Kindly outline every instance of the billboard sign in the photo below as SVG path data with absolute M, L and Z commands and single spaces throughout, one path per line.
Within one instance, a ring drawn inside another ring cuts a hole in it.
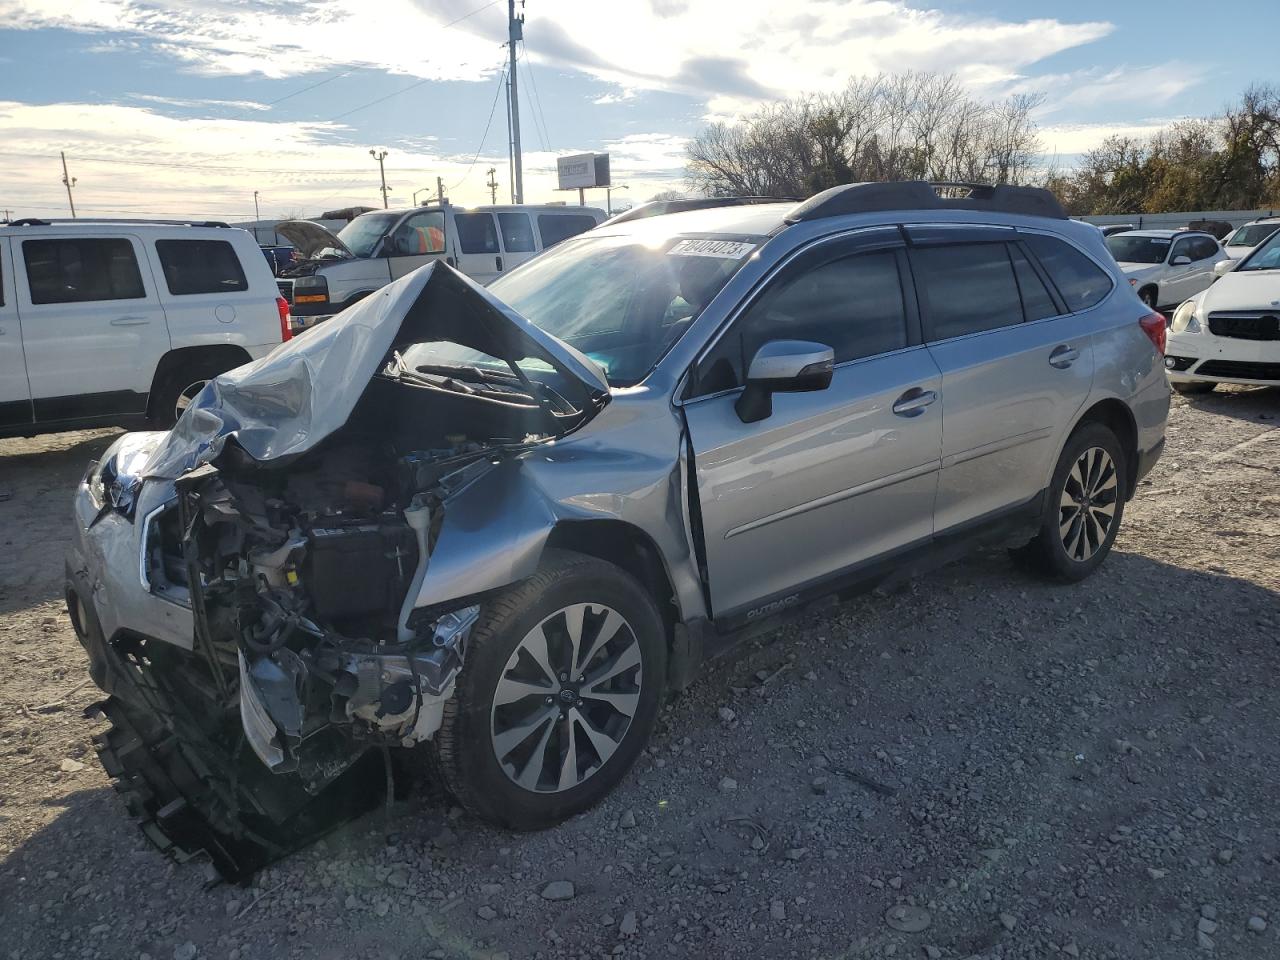
M 609 154 L 586 153 L 557 158 L 558 189 L 575 189 L 608 186 L 610 182 L 609 175 Z

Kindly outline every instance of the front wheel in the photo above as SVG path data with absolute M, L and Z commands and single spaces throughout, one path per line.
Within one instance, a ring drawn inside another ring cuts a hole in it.
M 449 701 L 434 745 L 446 786 L 464 808 L 484 819 L 516 830 L 548 827 L 597 803 L 623 778 L 648 740 L 655 721 L 666 672 L 665 630 L 654 600 L 638 581 L 612 564 L 576 553 L 552 550 L 536 575 L 485 604 L 473 632 L 454 698 Z
M 1015 554 L 1039 572 L 1053 579 L 1069 582 L 1079 581 L 1091 574 L 1108 555 L 1118 532 L 1124 510 L 1128 479 L 1126 458 L 1115 434 L 1102 423 L 1088 423 L 1077 429 L 1068 440 L 1061 453 L 1049 487 L 1040 529 L 1035 538 Z

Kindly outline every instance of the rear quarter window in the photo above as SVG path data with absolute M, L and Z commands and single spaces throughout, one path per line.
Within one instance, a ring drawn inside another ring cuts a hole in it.
M 248 290 L 246 278 L 233 246 L 228 241 L 201 239 L 177 239 L 173 240 L 157 240 L 155 246 L 169 293 L 174 296 L 238 292 Z
M 1071 312 L 1078 312 L 1096 305 L 1110 292 L 1114 284 L 1110 275 L 1076 248 L 1058 238 L 1040 234 L 1025 234 L 1023 238 L 1052 280 Z

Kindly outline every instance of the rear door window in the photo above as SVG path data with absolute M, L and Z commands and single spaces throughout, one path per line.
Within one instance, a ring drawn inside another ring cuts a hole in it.
M 47 304 L 138 299 L 146 297 L 135 251 L 130 240 L 123 238 L 24 239 L 22 249 L 32 304 Z
M 169 293 L 174 296 L 239 292 L 248 290 L 246 277 L 232 244 L 226 241 L 203 239 L 156 240 L 156 249 Z
M 516 212 L 500 212 L 498 216 L 504 250 L 509 253 L 520 252 L 533 252 L 536 248 L 531 220 L 528 214 Z
M 1023 239 L 1049 276 L 1071 312 L 1078 312 L 1096 305 L 1111 291 L 1113 284 L 1111 276 L 1088 257 L 1071 245 L 1057 238 L 1041 234 L 1023 234 Z
M 1023 322 L 1023 308 L 1010 256 L 1004 243 L 974 243 L 921 247 L 914 248 L 911 253 L 912 266 L 927 318 L 926 337 L 932 341 L 939 341 L 1017 324 Z
M 1030 262 L 1015 244 L 1009 248 L 1023 305 L 1024 317 L 1028 322 L 1054 316 L 1060 313 L 1050 293 Z
M 496 254 L 500 252 L 497 232 L 492 213 L 456 213 L 454 219 L 461 251 L 467 254 Z
M 538 216 L 538 230 L 541 235 L 543 249 L 548 248 L 564 240 L 592 229 L 596 226 L 596 221 L 591 216 L 580 214 L 544 214 Z

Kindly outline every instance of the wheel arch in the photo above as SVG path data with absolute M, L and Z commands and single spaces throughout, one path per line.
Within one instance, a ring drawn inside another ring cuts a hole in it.
M 1136 489 L 1136 475 L 1138 464 L 1138 434 L 1136 420 L 1128 405 L 1118 398 L 1108 397 L 1095 402 L 1082 413 L 1074 425 L 1068 438 L 1087 423 L 1100 423 L 1112 431 L 1120 441 L 1126 462 L 1126 500 L 1132 499 Z
M 1152 309 L 1157 308 L 1159 303 L 1159 286 L 1157 282 L 1148 282 L 1140 285 L 1137 289 L 1137 294 L 1140 298 L 1144 292 L 1149 291 L 1152 293 Z
M 185 367 L 195 363 L 210 360 L 225 362 L 227 370 L 251 362 L 253 358 L 244 347 L 233 344 L 211 344 L 176 348 L 172 349 L 163 355 L 157 365 L 148 396 L 147 407 L 147 416 L 154 416 L 156 412 L 152 408 L 160 389 L 173 374 Z

